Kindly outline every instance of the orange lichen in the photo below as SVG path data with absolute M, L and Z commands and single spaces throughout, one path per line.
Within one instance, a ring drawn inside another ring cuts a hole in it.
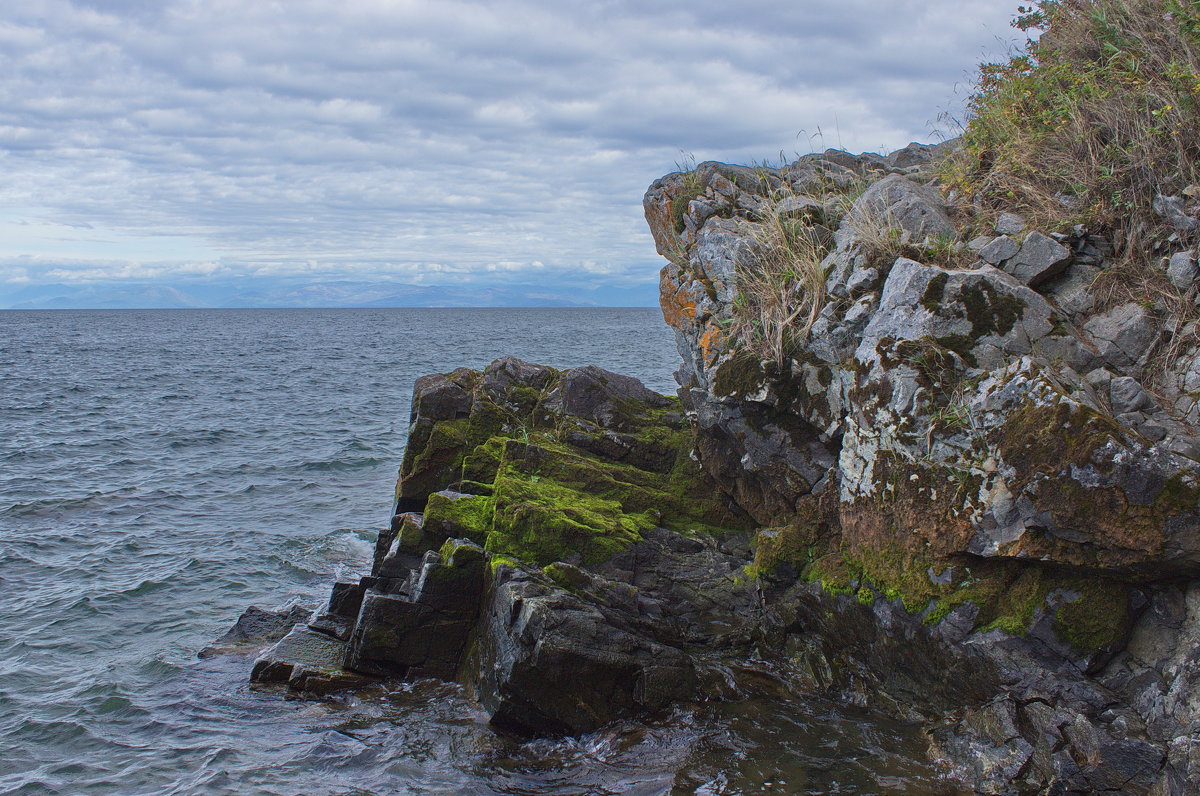
M 707 365 L 713 365 L 724 348 L 724 332 L 714 323 L 708 322 L 699 342 L 701 352 Z
M 665 322 L 671 327 L 685 331 L 690 328 L 697 314 L 696 302 L 686 284 L 681 283 L 680 274 L 676 266 L 668 265 L 662 269 L 660 280 L 660 304 Z

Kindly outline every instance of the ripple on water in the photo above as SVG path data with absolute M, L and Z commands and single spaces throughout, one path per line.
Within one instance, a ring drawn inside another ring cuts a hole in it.
M 913 729 L 820 701 L 748 696 L 744 701 L 686 706 L 653 722 L 621 722 L 584 738 L 523 742 L 491 731 L 477 707 L 456 686 L 427 682 L 326 699 L 301 698 L 248 685 L 248 657 L 195 659 L 195 653 L 227 629 L 248 604 L 279 608 L 297 598 L 315 605 L 335 576 L 352 577 L 368 568 L 376 529 L 387 522 L 407 427 L 412 384 L 420 375 L 482 365 L 507 353 L 560 368 L 591 363 L 641 377 L 653 390 L 674 392 L 675 346 L 656 309 L 638 310 L 483 310 L 0 312 L 0 512 L 0 771 L 0 793 L 195 794 L 494 794 L 834 792 L 935 792 L 942 785 L 923 763 Z

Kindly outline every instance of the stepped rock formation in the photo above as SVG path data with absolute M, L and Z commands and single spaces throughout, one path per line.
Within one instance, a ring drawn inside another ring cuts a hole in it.
M 464 683 L 500 726 L 528 733 L 576 733 L 683 699 L 724 697 L 721 666 L 764 655 L 793 688 L 828 693 L 925 725 L 932 753 L 980 793 L 1191 793 L 1200 777 L 1200 358 L 1195 331 L 1153 303 L 1115 302 L 1090 287 L 1106 267 L 1107 243 L 1079 227 L 1066 236 L 1026 228 L 1023 218 L 1004 213 L 989 233 L 960 244 L 962 213 L 931 184 L 928 168 L 940 149 L 914 144 L 887 157 L 829 151 L 774 170 L 711 163 L 655 181 L 644 198 L 646 218 L 662 255 L 661 306 L 681 350 L 679 399 L 654 394 L 632 379 L 591 367 L 560 371 L 511 359 L 418 380 L 392 526 L 379 537 L 371 576 L 335 586 L 329 604 L 258 657 L 253 679 L 321 692 L 387 677 L 435 677 Z M 764 228 L 779 219 L 786 234 L 821 254 L 815 282 L 781 270 L 782 292 L 798 301 L 816 299 L 807 325 L 792 316 L 776 335 L 769 314 L 749 315 L 746 278 L 765 273 Z M 1168 278 L 1187 297 L 1196 293 L 1194 253 L 1170 255 Z

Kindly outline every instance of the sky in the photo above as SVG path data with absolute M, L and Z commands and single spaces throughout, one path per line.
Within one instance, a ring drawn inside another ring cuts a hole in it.
M 556 0 L 20 0 L 0 12 L 0 308 L 26 297 L 161 285 L 213 304 L 233 290 L 264 300 L 301 287 L 336 304 L 346 284 L 420 294 L 505 288 L 531 296 L 572 296 L 583 302 L 653 304 L 660 264 L 642 215 L 641 197 L 650 182 L 687 161 L 773 162 L 829 147 L 882 152 L 946 137 L 943 115 L 958 119 L 978 63 L 1002 57 L 1020 35 L 1008 25 L 1017 4 L 1003 0 L 719 0 Z

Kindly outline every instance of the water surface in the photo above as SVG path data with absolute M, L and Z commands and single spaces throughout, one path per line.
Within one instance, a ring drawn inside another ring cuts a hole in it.
M 495 733 L 456 686 L 427 682 L 320 700 L 248 687 L 248 660 L 232 656 L 198 661 L 195 653 L 228 628 L 248 604 L 279 607 L 297 597 L 313 604 L 327 596 L 330 580 L 366 571 L 376 532 L 386 522 L 407 428 L 412 382 L 422 374 L 483 365 L 504 354 L 561 367 L 592 364 L 636 376 L 656 391 L 671 392 L 677 359 L 671 333 L 653 309 L 389 309 L 381 310 L 0 311 L 0 647 L 0 793 L 243 794 L 540 793 L 824 793 L 933 792 L 942 787 L 924 763 L 914 728 L 818 699 L 748 693 L 743 701 L 686 706 L 651 722 L 627 722 L 580 739 L 524 743 Z

